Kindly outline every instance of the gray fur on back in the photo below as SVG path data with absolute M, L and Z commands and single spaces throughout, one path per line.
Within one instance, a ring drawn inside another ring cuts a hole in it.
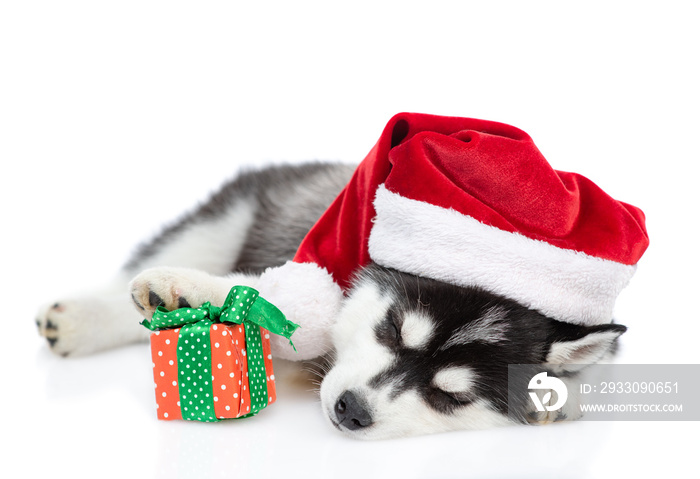
M 295 165 L 274 166 L 259 170 L 246 171 L 226 183 L 204 203 L 164 229 L 160 234 L 150 241 L 139 246 L 132 258 L 125 266 L 125 270 L 136 270 L 164 246 L 177 239 L 180 234 L 191 226 L 211 222 L 219 218 L 241 201 L 251 204 L 255 211 L 255 219 L 247 234 L 244 244 L 234 264 L 229 265 L 229 270 L 256 273 L 262 272 L 265 268 L 280 265 L 292 258 L 303 238 L 351 178 L 356 166 L 343 164 L 318 162 Z
M 256 219 L 251 228 L 236 266 L 237 270 L 259 272 L 270 266 L 280 265 L 293 257 L 302 240 L 349 180 L 356 167 L 336 164 L 308 164 L 301 167 L 285 167 L 267 170 L 259 177 L 260 185 L 257 201 L 259 206 L 256 215 Z

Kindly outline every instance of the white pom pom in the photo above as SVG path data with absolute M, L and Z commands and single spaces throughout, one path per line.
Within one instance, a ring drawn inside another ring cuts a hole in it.
M 268 268 L 262 275 L 256 286 L 261 296 L 279 308 L 287 318 L 301 326 L 292 337 L 297 352 L 290 346 L 286 338 L 275 335 L 271 337 L 272 352 L 274 357 L 291 360 L 302 360 L 315 358 L 329 351 L 331 344 L 331 328 L 335 322 L 343 297 L 343 292 L 326 269 L 312 263 L 295 263 L 290 261 L 280 267 Z

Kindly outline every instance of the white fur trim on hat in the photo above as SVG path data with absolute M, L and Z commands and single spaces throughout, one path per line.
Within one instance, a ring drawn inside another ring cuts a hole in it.
M 627 265 L 556 247 L 551 244 L 489 226 L 453 210 L 406 198 L 390 191 L 382 184 L 378 189 L 374 203 L 376 216 L 369 240 L 369 252 L 373 262 L 406 272 L 462 286 L 479 286 L 494 293 L 508 297 L 555 319 L 586 325 L 610 323 L 616 298 L 635 272 L 636 265 Z
M 261 296 L 279 308 L 288 319 L 301 326 L 291 337 L 297 352 L 292 348 L 286 338 L 271 334 L 271 343 L 274 357 L 291 360 L 299 360 L 312 359 L 328 352 L 331 347 L 330 330 L 336 318 L 343 296 L 342 291 L 325 268 L 312 263 L 295 263 L 290 261 L 281 266 L 267 269 L 255 285 Z

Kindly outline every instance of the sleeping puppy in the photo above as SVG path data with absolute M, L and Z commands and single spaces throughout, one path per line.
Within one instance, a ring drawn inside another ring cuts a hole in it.
M 579 371 L 566 369 L 568 364 L 591 364 L 610 357 L 625 326 L 610 324 L 587 327 L 561 322 L 511 300 L 476 287 L 462 287 L 371 264 L 356 272 L 331 333 L 334 351 L 329 351 L 331 365 L 320 387 L 322 410 L 331 425 L 349 436 L 368 440 L 525 422 L 543 423 L 578 417 L 576 400 L 570 399 L 562 411 L 540 413 L 525 394 L 508 404 L 508 364 L 534 364 L 572 380 Z M 40 310 L 36 323 L 54 353 L 73 357 L 148 339 L 148 331 L 138 324 L 161 304 L 170 309 L 186 306 L 196 307 L 207 301 L 221 305 L 233 284 L 245 284 L 255 287 L 261 273 L 292 258 L 301 240 L 347 182 L 355 168 L 343 164 L 317 163 L 294 166 L 282 166 L 247 172 L 229 182 L 208 200 L 138 248 L 111 285 L 82 297 L 51 302 Z

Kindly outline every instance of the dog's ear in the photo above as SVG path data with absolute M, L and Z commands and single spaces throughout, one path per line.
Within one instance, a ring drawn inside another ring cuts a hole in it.
M 551 367 L 553 371 L 562 371 L 575 372 L 588 365 L 598 363 L 608 352 L 614 352 L 617 338 L 627 330 L 625 326 L 618 324 L 605 324 L 593 326 L 584 326 L 556 321 L 552 321 L 552 329 L 548 339 L 548 351 L 546 355 L 545 364 Z

